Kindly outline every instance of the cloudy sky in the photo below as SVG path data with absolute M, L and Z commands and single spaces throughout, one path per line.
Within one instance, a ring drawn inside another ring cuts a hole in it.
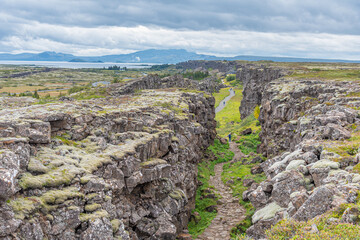
M 151 48 L 162 49 L 174 48 L 220 56 L 248 55 L 354 59 L 360 59 L 360 0 L 191 0 L 75 0 L 0 0 L 0 52 L 12 53 L 53 51 L 85 56 L 127 53 Z

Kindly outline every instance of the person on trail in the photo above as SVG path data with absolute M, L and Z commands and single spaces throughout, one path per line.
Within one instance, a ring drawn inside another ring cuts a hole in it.
M 231 131 L 228 136 L 229 140 L 230 143 L 231 141 Z
M 225 106 L 225 101 L 223 102 L 224 104 Z

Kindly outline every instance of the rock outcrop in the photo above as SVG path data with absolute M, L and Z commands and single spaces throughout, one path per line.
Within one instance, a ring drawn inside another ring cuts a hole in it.
M 238 67 L 241 66 L 241 63 L 237 61 L 217 61 L 197 60 L 189 60 L 189 61 L 178 63 L 176 64 L 176 68 L 180 69 L 189 70 L 187 69 L 196 70 L 196 69 L 203 70 L 208 70 L 210 69 L 217 70 L 220 72 L 226 73 L 231 72 L 235 72 Z
M 118 96 L 126 94 L 130 94 L 135 92 L 139 90 L 148 89 L 154 89 L 177 88 L 188 88 L 201 91 L 205 91 L 209 93 L 218 92 L 222 86 L 214 77 L 210 77 L 201 81 L 192 80 L 190 79 L 184 78 L 180 75 L 176 75 L 162 78 L 158 75 L 150 75 L 137 79 L 131 80 L 124 83 L 112 84 L 110 90 L 110 94 L 113 96 Z
M 360 188 L 360 174 L 351 171 L 353 166 L 358 163 L 359 158 L 355 156 L 357 148 L 352 152 L 348 150 L 350 157 L 343 157 L 336 153 L 337 147 L 346 144 L 345 140 L 353 136 L 355 128 L 360 125 L 360 118 L 357 110 L 360 105 L 359 97 L 349 97 L 349 91 L 360 93 L 359 83 L 351 82 L 277 79 L 269 83 L 264 90 L 261 101 L 260 122 L 262 127 L 260 152 L 268 156 L 267 160 L 260 165 L 268 178 L 255 189 L 244 192 L 243 199 L 249 199 L 256 208 L 253 218 L 253 225 L 247 230 L 247 234 L 256 239 L 263 238 L 265 230 L 284 218 L 291 218 L 301 221 L 306 221 L 337 207 L 344 203 L 354 203 Z
M 240 80 L 243 84 L 243 98 L 239 109 L 240 113 L 241 119 L 244 119 L 251 114 L 256 106 L 261 104 L 262 96 L 264 92 L 266 85 L 271 81 L 279 78 L 285 74 L 284 70 L 278 68 L 268 67 L 257 65 L 248 64 L 237 67 L 236 79 Z
M 0 239 L 174 239 L 187 225 L 191 208 L 193 209 L 197 183 L 197 163 L 202 158 L 202 153 L 213 141 L 216 135 L 215 128 L 214 98 L 203 93 L 182 91 L 173 89 L 155 90 L 145 90 L 134 95 L 120 95 L 130 93 L 139 88 L 153 88 L 150 83 L 145 86 L 140 82 L 133 85 L 111 87 L 114 97 L 84 101 L 74 101 L 42 105 L 32 105 L 16 108 L 0 110 Z M 161 83 L 161 89 L 171 85 Z

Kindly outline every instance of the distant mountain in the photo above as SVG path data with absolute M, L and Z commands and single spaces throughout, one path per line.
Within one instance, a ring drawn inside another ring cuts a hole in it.
M 279 62 L 338 62 L 359 63 L 360 60 L 350 61 L 352 60 L 330 59 L 319 59 L 301 58 L 281 57 L 257 56 L 251 56 L 241 55 L 233 57 L 219 57 L 210 55 L 198 54 L 193 52 L 189 52 L 183 49 L 170 49 L 164 50 L 150 49 L 148 50 L 140 51 L 128 54 L 97 56 L 86 57 L 82 56 L 75 56 L 71 54 L 58 53 L 54 52 L 45 52 L 37 54 L 30 53 L 12 54 L 0 54 L 0 60 L 15 61 L 48 61 L 93 62 L 103 62 L 126 63 L 150 63 L 161 64 L 166 63 L 173 64 L 190 60 L 235 60 L 258 61 L 263 60 Z
M 9 60 L 18 61 L 69 61 L 77 57 L 73 56 L 75 55 L 61 53 L 51 52 L 44 52 L 37 54 L 31 53 L 11 54 L 0 54 L 0 60 L 6 60 L 11 61 Z

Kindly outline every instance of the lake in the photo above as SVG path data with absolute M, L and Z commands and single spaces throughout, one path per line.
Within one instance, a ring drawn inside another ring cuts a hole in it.
M 8 61 L 0 60 L 0 65 L 11 65 L 32 66 L 44 67 L 59 68 L 69 68 L 73 69 L 88 68 L 102 68 L 117 65 L 115 66 L 130 68 L 148 68 L 155 64 L 149 63 L 113 63 L 109 62 L 101 63 L 79 62 L 68 62 L 46 61 Z

